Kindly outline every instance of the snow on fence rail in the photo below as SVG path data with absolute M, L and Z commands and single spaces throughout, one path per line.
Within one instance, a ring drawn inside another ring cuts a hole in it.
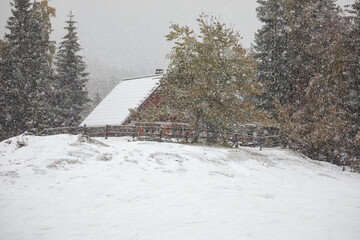
M 39 133 L 38 135 L 75 134 L 75 135 L 82 134 L 91 137 L 118 137 L 127 136 L 135 138 L 143 138 L 155 140 L 169 140 L 174 139 L 181 141 L 189 142 L 193 137 L 193 130 L 183 126 L 175 126 L 163 127 L 155 125 L 147 126 L 135 126 L 113 125 L 105 125 L 107 126 L 95 127 L 86 127 L 88 126 L 76 127 L 48 128 Z M 282 142 L 277 128 L 269 127 L 259 127 L 251 125 L 245 125 L 240 127 L 236 130 L 238 131 L 221 133 L 229 141 L 233 143 L 235 147 L 239 146 L 262 146 L 271 147 L 280 146 Z M 204 131 L 199 134 L 199 141 L 207 141 L 217 136 L 218 132 Z

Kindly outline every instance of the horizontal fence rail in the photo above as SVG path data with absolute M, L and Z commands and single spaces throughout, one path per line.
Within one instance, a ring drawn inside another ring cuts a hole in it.
M 66 134 L 70 134 L 77 135 L 82 134 L 91 137 L 122 137 L 126 136 L 136 138 L 142 138 L 154 140 L 170 140 L 174 139 L 180 141 L 191 142 L 194 136 L 194 131 L 188 127 L 180 126 L 172 126 L 166 127 L 154 125 L 140 126 L 114 125 L 107 125 L 100 127 L 89 127 L 85 126 L 77 127 L 72 127 L 50 128 L 44 130 L 37 135 L 43 136 L 47 135 Z M 236 147 L 241 146 L 260 146 L 271 147 L 280 146 L 282 142 L 277 128 L 248 126 L 242 126 L 233 132 L 224 132 L 204 131 L 200 132 L 198 140 L 202 142 L 207 141 L 213 141 L 221 135 L 222 139 L 226 139 Z

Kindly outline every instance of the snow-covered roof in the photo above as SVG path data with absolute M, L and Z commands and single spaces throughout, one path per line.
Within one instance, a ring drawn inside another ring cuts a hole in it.
M 130 109 L 138 108 L 157 88 L 160 84 L 160 80 L 163 75 L 154 75 L 150 76 L 125 79 L 118 84 L 101 102 L 89 115 L 80 125 L 94 126 L 115 125 L 120 125 L 124 123 L 130 114 L 129 108 Z

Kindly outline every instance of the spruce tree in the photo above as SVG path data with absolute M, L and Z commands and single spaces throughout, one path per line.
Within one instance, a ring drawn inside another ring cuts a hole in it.
M 79 124 L 82 118 L 82 114 L 86 108 L 86 105 L 89 101 L 85 87 L 87 80 L 88 73 L 86 71 L 86 65 L 82 57 L 79 53 L 81 49 L 78 38 L 75 25 L 74 17 L 72 13 L 69 14 L 69 20 L 66 21 L 67 25 L 65 28 L 67 30 L 67 34 L 63 37 L 63 41 L 60 43 L 60 47 L 55 57 L 55 64 L 57 73 L 56 80 L 56 92 L 54 100 L 54 107 L 56 114 L 54 125 L 59 126 L 75 126 Z
M 288 134 L 306 148 L 305 152 L 313 158 L 318 159 L 325 160 L 339 164 L 346 164 L 350 162 L 352 148 L 349 136 L 351 129 L 350 115 L 345 106 L 342 99 L 348 90 L 347 81 L 345 76 L 348 52 L 346 46 L 346 39 L 348 31 L 348 23 L 332 11 L 328 11 L 321 23 L 322 31 L 311 42 L 309 50 L 312 54 L 311 59 L 313 59 L 312 68 L 308 67 L 316 74 L 310 80 L 309 86 L 306 88 L 305 95 L 301 100 L 301 105 L 297 110 L 293 117 L 293 130 Z
M 48 103 L 48 95 L 50 91 L 50 80 L 52 72 L 47 60 L 47 52 L 49 48 L 49 41 L 44 36 L 46 29 L 39 12 L 35 10 L 29 0 L 15 0 L 11 3 L 12 9 L 12 15 L 9 19 L 6 28 L 10 31 L 5 36 L 5 40 L 6 44 L 3 49 L 4 53 L 1 63 L 1 82 L 4 86 L 3 90 L 4 94 L 0 100 L 1 114 L 3 116 L 2 125 L 3 130 L 2 138 L 18 134 L 31 129 L 37 131 L 49 125 L 48 119 L 51 118 Z
M 255 41 L 254 48 L 255 52 L 254 57 L 259 62 L 258 69 L 258 77 L 265 90 L 262 99 L 262 107 L 270 111 L 274 112 L 275 102 L 278 101 L 282 104 L 285 104 L 289 102 L 289 91 L 293 88 L 293 84 L 289 80 L 289 64 L 286 55 L 288 44 L 288 34 L 289 32 L 288 21 L 285 16 L 286 12 L 283 2 L 276 0 L 258 0 L 259 7 L 256 9 L 258 18 L 263 24 L 262 28 L 255 34 Z
M 3 69 L 1 65 L 1 64 L 3 60 L 3 56 L 4 54 L 3 49 L 5 45 L 5 42 L 1 40 L 0 41 L 0 130 L 1 128 L 0 135 L 0 141 L 4 139 L 6 134 L 4 130 L 5 126 L 6 115 L 5 114 L 5 83 L 3 80 L 2 75 Z
M 344 95 L 348 100 L 348 108 L 352 107 L 358 111 L 359 101 L 354 93 L 360 83 L 355 84 L 359 63 L 359 52 L 353 47 L 350 55 L 347 46 L 348 40 L 348 23 L 340 17 L 340 12 L 336 9 L 334 0 L 301 0 L 297 1 L 287 0 L 279 1 L 275 0 L 259 1 L 258 16 L 264 24 L 256 35 L 255 44 L 255 56 L 259 63 L 259 79 L 265 86 L 264 100 L 272 110 L 278 111 L 281 130 L 288 137 L 287 142 L 294 147 L 298 147 L 306 154 L 314 158 L 323 159 L 340 164 L 348 163 L 354 151 L 350 141 L 351 137 L 351 125 L 349 119 L 349 113 L 344 104 Z M 348 67 L 348 62 L 353 62 L 352 67 Z M 347 60 L 349 55 L 353 56 L 351 61 Z M 355 40 L 349 46 L 356 46 Z M 357 38 L 358 34 L 353 34 L 353 39 Z M 284 70 L 278 70 L 283 66 Z M 279 104 L 274 104 L 277 100 Z
M 53 56 L 55 53 L 56 49 L 56 45 L 55 41 L 50 41 L 50 35 L 52 31 L 53 31 L 51 22 L 51 18 L 56 16 L 56 9 L 50 6 L 49 5 L 49 1 L 47 0 L 42 0 L 39 2 L 35 2 L 33 3 L 34 7 L 34 9 L 40 13 L 42 22 L 45 24 L 44 33 L 44 38 L 49 42 L 48 57 L 49 65 L 52 66 Z
M 263 106 L 270 111 L 276 112 L 275 104 L 277 101 L 281 105 L 291 105 L 290 110 L 293 114 L 298 109 L 299 105 L 311 78 L 315 75 L 316 71 L 314 67 L 316 60 L 311 52 L 311 45 L 319 35 L 323 32 L 322 24 L 326 14 L 335 8 L 334 0 L 302 0 L 298 1 L 288 0 L 258 0 L 259 6 L 257 9 L 259 19 L 263 24 L 262 28 L 255 34 L 255 59 L 259 61 L 258 72 L 259 80 L 264 86 L 265 92 L 263 96 Z
M 354 147 L 353 156 L 353 160 L 358 162 L 356 163 L 360 166 L 360 99 L 360 1 L 356 0 L 354 4 L 351 5 L 351 10 L 348 11 L 351 13 L 350 19 L 351 21 L 351 30 L 348 35 L 348 41 L 346 42 L 349 50 L 348 55 L 347 67 L 346 71 L 346 75 L 348 90 L 347 94 L 344 95 L 344 100 L 346 104 L 348 110 L 351 116 L 353 130 L 351 134 L 351 138 L 353 142 Z
M 300 148 L 302 152 L 313 158 L 324 160 L 340 164 L 348 164 L 354 149 L 349 140 L 351 129 L 349 114 L 344 104 L 343 97 L 347 93 L 348 83 L 345 76 L 347 65 L 348 51 L 346 46 L 349 24 L 340 17 L 340 12 L 335 9 L 334 1 L 328 1 L 315 1 L 300 10 L 302 13 L 298 19 L 294 16 L 292 25 L 300 27 L 291 31 L 290 39 L 289 60 L 291 64 L 293 73 L 292 77 L 295 81 L 295 90 L 296 102 L 290 106 L 286 106 L 287 110 L 287 117 L 283 115 L 286 111 L 282 111 L 282 118 L 287 120 L 281 123 L 282 129 L 288 137 L 288 141 L 293 147 Z
M 290 23 L 291 31 L 289 35 L 289 42 L 287 56 L 291 68 L 290 81 L 294 81 L 294 88 L 292 93 L 292 103 L 295 104 L 294 108 L 295 112 L 300 106 L 298 106 L 305 94 L 305 90 L 309 85 L 310 79 L 319 73 L 321 74 L 325 65 L 320 65 L 319 62 L 322 53 L 327 50 L 327 46 L 324 40 L 323 36 L 330 36 L 330 27 L 326 27 L 326 21 L 337 18 L 337 14 L 335 11 L 335 7 L 334 0 L 303 0 L 299 1 L 289 1 L 287 12 Z
M 346 103 L 348 108 L 352 115 L 352 119 L 353 123 L 360 132 L 360 1 L 356 0 L 354 4 L 350 6 L 353 8 L 349 12 L 352 13 L 351 19 L 352 19 L 351 31 L 348 38 L 349 56 L 347 74 L 347 78 L 349 86 L 349 92 L 345 98 Z

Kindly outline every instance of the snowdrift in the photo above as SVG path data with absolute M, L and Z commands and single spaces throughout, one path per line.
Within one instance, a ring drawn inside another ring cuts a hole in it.
M 305 239 L 328 240 L 335 239 L 360 240 L 360 175 L 346 171 L 328 163 L 313 161 L 289 150 L 249 148 L 230 149 L 150 142 L 133 142 L 130 138 L 86 139 L 80 136 L 58 135 L 43 137 L 28 136 L 9 139 L 0 143 L 0 239 L 47 239 L 58 240 L 69 239 L 153 239 L 205 240 L 218 239 L 224 240 L 253 239 Z M 24 141 L 21 148 L 16 140 Z

